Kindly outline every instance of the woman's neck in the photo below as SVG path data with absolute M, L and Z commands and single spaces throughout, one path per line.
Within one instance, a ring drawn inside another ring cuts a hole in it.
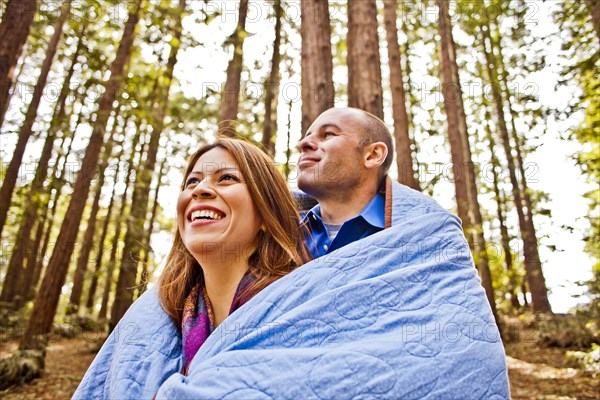
M 204 259 L 202 265 L 206 293 L 210 301 L 214 315 L 214 322 L 215 328 L 228 316 L 237 288 L 248 268 L 247 261 L 243 262 L 228 262 L 221 260 L 208 260 Z

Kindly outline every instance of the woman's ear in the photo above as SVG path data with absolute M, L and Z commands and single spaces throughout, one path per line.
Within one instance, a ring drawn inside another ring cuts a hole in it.
M 375 142 L 365 146 L 364 151 L 365 163 L 365 167 L 369 169 L 372 168 L 379 168 L 384 162 L 387 156 L 388 152 L 387 146 L 382 142 Z

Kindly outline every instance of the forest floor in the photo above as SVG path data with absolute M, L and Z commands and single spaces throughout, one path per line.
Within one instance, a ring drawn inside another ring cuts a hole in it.
M 532 339 L 535 332 L 523 330 L 518 342 L 505 344 L 512 395 L 513 399 L 600 399 L 600 380 L 581 370 L 570 367 L 565 358 L 566 349 L 541 347 Z M 71 397 L 99 347 L 100 338 L 96 335 L 95 337 L 66 339 L 56 338 L 47 349 L 46 368 L 43 376 L 26 385 L 9 389 L 0 393 L 0 398 L 8 400 L 44 400 L 67 399 Z M 6 357 L 16 350 L 17 342 L 12 341 L 0 344 L 0 358 Z

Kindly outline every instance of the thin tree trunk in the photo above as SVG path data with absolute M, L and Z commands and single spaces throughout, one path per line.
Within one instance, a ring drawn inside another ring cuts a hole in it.
M 135 185 L 132 199 L 130 216 L 127 220 L 127 228 L 125 236 L 125 241 L 113 306 L 111 314 L 110 329 L 113 329 L 133 302 L 133 289 L 136 283 L 139 262 L 143 243 L 144 225 L 147 215 L 150 189 L 155 168 L 160 137 L 163 131 L 165 118 L 169 103 L 169 94 L 182 33 L 182 21 L 185 10 L 185 0 L 179 0 L 179 7 L 176 17 L 174 32 L 174 44 L 171 48 L 165 74 L 165 80 L 166 84 L 163 90 L 163 102 L 159 102 L 155 126 L 152 132 L 146 159 Z M 150 108 L 155 102 L 150 102 Z
M 90 284 L 87 298 L 86 307 L 90 313 L 94 305 L 94 300 L 97 288 L 99 276 L 102 266 L 102 260 L 104 252 L 104 245 L 108 231 L 112 214 L 112 211 L 116 194 L 117 180 L 120 173 L 120 160 L 124 152 L 124 143 L 121 143 L 121 149 L 119 154 L 116 158 L 117 162 L 114 180 L 112 187 L 112 192 L 103 225 L 102 232 L 98 241 L 98 252 L 96 256 L 94 271 Z M 123 125 L 123 131 L 128 123 L 129 119 L 127 119 Z M 137 140 L 135 140 L 133 146 L 134 150 L 137 145 Z M 139 139 L 139 134 L 134 137 Z
M 332 74 L 333 68 L 331 41 L 331 29 L 328 2 L 324 0 L 304 0 L 300 2 L 301 12 L 301 36 L 302 40 L 301 57 L 301 64 L 302 134 L 304 135 L 311 124 L 321 113 L 335 105 L 335 91 Z
M 410 58 L 409 47 L 409 40 L 410 36 L 407 22 L 402 20 L 402 30 L 407 38 L 406 43 L 401 48 L 401 53 L 406 56 L 400 59 L 403 63 L 403 71 L 406 71 L 406 86 L 409 90 L 408 98 L 409 106 L 407 110 L 407 114 L 409 130 L 410 132 L 412 130 L 413 134 L 409 135 L 411 142 L 411 156 L 417 172 L 417 177 L 420 170 L 420 166 L 418 158 L 419 150 L 419 146 L 415 137 L 414 114 L 414 110 L 418 106 L 418 102 L 412 93 L 411 66 L 409 59 Z M 418 177 L 416 182 L 419 182 Z
M 72 150 L 74 140 L 73 138 L 82 120 L 83 114 L 83 107 L 78 115 L 74 128 L 70 132 L 71 136 L 67 151 L 65 153 L 60 171 L 56 178 L 56 169 L 60 163 L 58 159 L 56 163 L 55 169 L 51 175 L 53 177 L 51 186 L 55 186 L 49 191 L 48 197 L 52 195 L 52 189 L 55 190 L 51 200 L 52 205 L 50 211 L 45 208 L 45 214 L 42 220 L 47 222 L 47 226 L 44 230 L 41 249 L 35 252 L 37 259 L 33 283 L 33 287 L 37 287 L 38 282 L 44 267 L 44 262 L 55 220 L 55 217 L 62 191 L 63 186 L 67 183 L 65 176 L 67 172 L 68 158 Z M 51 203 L 47 202 L 46 205 Z
M 223 89 L 222 97 L 219 115 L 219 121 L 220 133 L 225 136 L 233 137 L 236 135 L 235 124 L 238 112 L 241 77 L 243 65 L 243 44 L 247 33 L 245 29 L 246 18 L 248 10 L 248 0 L 240 0 L 239 5 L 239 14 L 237 27 L 231 38 L 233 49 L 233 56 L 228 65 L 226 82 Z
M 52 119 L 32 184 L 25 201 L 23 214 L 17 236 L 19 239 L 15 243 L 6 276 L 0 300 L 4 302 L 14 302 L 17 309 L 23 304 L 31 285 L 31 279 L 34 275 L 31 268 L 35 263 L 36 253 L 32 245 L 31 232 L 38 218 L 38 213 L 45 197 L 43 185 L 47 177 L 49 163 L 58 129 L 63 125 L 65 114 L 65 105 L 67 97 L 70 91 L 69 86 L 83 41 L 80 40 L 71 61 L 71 65 L 66 75 L 54 110 Z M 27 271 L 23 278 L 23 284 L 18 284 L 23 271 Z M 38 221 L 39 226 L 43 228 L 44 219 Z M 24 269 L 25 260 L 27 260 L 27 269 Z M 19 295 L 19 299 L 14 299 L 15 295 Z
M 400 51 L 396 24 L 397 18 L 397 0 L 384 0 L 384 16 L 390 72 L 390 82 L 393 106 L 394 129 L 394 133 L 396 148 L 396 157 L 398 172 L 398 181 L 403 184 L 417 190 L 421 189 L 413 167 L 413 163 L 411 151 L 411 140 L 409 136 L 409 126 L 408 115 L 405 102 L 405 93 Z
M 152 254 L 151 239 L 152 233 L 158 210 L 159 203 L 158 200 L 158 195 L 161 187 L 168 156 L 165 156 L 159 167 L 159 173 L 157 178 L 157 182 L 154 193 L 154 198 L 146 236 L 144 243 L 144 256 L 142 262 L 142 271 L 139 284 L 138 285 L 139 288 L 137 296 L 138 297 L 146 291 L 150 273 L 148 266 L 151 252 Z
M 94 197 L 83 240 L 82 247 L 79 254 L 76 267 L 73 278 L 73 284 L 67 309 L 66 314 L 69 315 L 78 313 L 80 307 L 85 275 L 87 271 L 90 253 L 94 245 L 94 236 L 96 228 L 97 217 L 100 207 L 100 200 L 105 178 L 105 170 L 107 167 L 111 156 L 114 143 L 113 139 L 115 131 L 117 130 L 117 117 L 119 114 L 119 107 L 114 114 L 114 122 L 107 143 L 103 152 L 103 157 L 99 165 L 98 172 L 99 176 L 94 191 Z
M 506 201 L 505 197 L 500 189 L 500 183 L 497 170 L 502 168 L 495 152 L 496 145 L 489 123 L 492 118 L 486 106 L 485 117 L 485 125 L 486 137 L 488 141 L 491 157 L 492 172 L 494 196 L 497 208 L 497 215 L 500 229 L 502 250 L 504 254 L 504 265 L 509 277 L 508 291 L 510 295 L 510 300 L 512 308 L 516 310 L 519 306 L 517 291 L 516 275 L 514 270 L 511 247 L 510 246 L 510 237 L 506 223 L 504 211 L 506 207 Z
M 284 174 L 286 181 L 288 181 L 290 172 L 291 147 L 291 125 L 292 103 L 291 98 L 288 102 L 288 115 L 286 129 L 287 134 L 286 153 L 286 159 L 284 167 Z
M 124 68 L 130 56 L 141 6 L 142 0 L 138 0 L 130 13 L 117 53 L 115 60 L 112 64 L 110 78 L 100 101 L 97 116 L 89 143 L 81 167 L 81 171 L 78 175 L 74 187 L 73 194 L 65 215 L 57 241 L 57 246 L 54 250 L 48 265 L 29 320 L 20 344 L 20 349 L 26 349 L 44 347 L 45 336 L 49 333 L 56 311 L 61 290 L 65 280 L 70 258 L 73 252 L 75 242 L 89 189 L 92 176 L 88 171 L 96 171 L 99 155 L 103 145 L 107 120 L 113 107 L 113 103 L 117 96 L 119 86 L 124 76 Z
M 266 90 L 265 109 L 265 115 L 262 142 L 263 147 L 268 154 L 273 157 L 275 153 L 275 144 L 277 128 L 277 115 L 278 91 L 280 80 L 279 72 L 280 68 L 280 62 L 281 56 L 280 51 L 283 10 L 281 6 L 281 0 L 276 0 L 274 4 L 276 22 L 275 25 L 275 38 L 273 44 L 273 54 L 271 62 L 271 71 L 268 80 L 265 85 Z
M 472 237 L 474 250 L 474 259 L 494 317 L 499 328 L 500 324 L 496 309 L 494 292 L 483 231 L 482 218 L 477 197 L 477 187 L 466 127 L 466 120 L 463 103 L 455 51 L 449 14 L 449 3 L 444 0 L 438 0 L 439 14 L 439 32 L 441 40 L 440 52 L 442 69 L 444 103 L 448 121 L 448 134 L 451 150 L 456 191 L 459 209 L 468 220 L 470 229 L 465 229 L 466 235 Z
M 9 0 L 6 5 L 4 15 L 0 25 L 0 60 L 0 127 L 2 126 L 8 106 L 9 94 L 12 84 L 13 73 L 27 38 L 37 10 L 37 0 Z M 4 225 L 3 219 L 0 226 Z
M 101 306 L 98 316 L 98 320 L 106 320 L 108 311 L 108 306 L 113 280 L 114 271 L 116 263 L 117 253 L 123 224 L 121 222 L 127 213 L 128 197 L 129 190 L 132 186 L 133 180 L 132 181 L 133 173 L 138 174 L 140 166 L 136 167 L 135 159 L 137 146 L 140 144 L 139 156 L 141 164 L 142 156 L 144 152 L 144 144 L 139 142 L 141 142 L 143 129 L 138 126 L 135 131 L 136 133 L 132 141 L 132 149 L 127 164 L 127 171 L 125 175 L 125 181 L 126 185 L 123 193 L 121 197 L 121 204 L 118 215 L 120 216 L 115 222 L 115 233 L 113 237 L 111 248 L 111 253 L 109 259 L 103 291 Z M 154 90 L 158 87 L 155 85 L 147 100 L 154 98 Z
M 347 39 L 348 53 L 348 106 L 368 111 L 383 120 L 383 102 L 381 68 L 379 49 L 379 41 L 377 31 L 377 9 L 375 0 L 348 0 L 348 35 Z
M 596 31 L 597 36 L 600 43 L 600 0 L 585 0 L 586 5 L 591 16 L 593 26 Z
M 5 224 L 12 197 L 25 149 L 32 132 L 32 128 L 37 116 L 37 112 L 47 80 L 62 34 L 64 24 L 69 14 L 70 0 L 66 0 L 63 4 L 60 16 L 54 27 L 54 33 L 48 46 L 45 57 L 38 80 L 34 89 L 33 96 L 26 113 L 25 120 L 19 132 L 18 140 L 13 155 L 6 172 L 0 193 L 0 235 L 1 235 Z M 4 35 L 0 34 L 3 43 L 10 40 L 8 34 Z M 0 48 L 5 46 L 0 44 Z M 6 89 L 3 86 L 2 91 Z M 23 22 L 18 23 L 20 26 Z M 0 94 L 1 97 L 6 95 Z M 0 61 L 1 64 L 5 63 Z
M 487 49 L 486 39 L 491 40 L 489 34 L 489 27 L 480 26 L 481 38 L 481 46 L 486 59 L 486 67 L 496 108 L 498 126 L 507 160 L 514 201 L 516 207 L 523 244 L 524 259 L 527 278 L 532 298 L 532 308 L 534 312 L 551 313 L 551 307 L 549 302 L 539 254 L 533 221 L 527 219 L 523 209 L 523 203 L 522 192 L 517 178 L 515 164 L 503 107 L 504 105 L 500 89 L 497 73 L 495 69 L 497 65 L 494 54 Z

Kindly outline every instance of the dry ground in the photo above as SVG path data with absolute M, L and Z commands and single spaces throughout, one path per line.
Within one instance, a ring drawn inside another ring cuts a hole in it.
M 564 357 L 565 349 L 539 347 L 533 340 L 524 340 L 518 343 L 510 343 L 506 345 L 512 396 L 517 399 L 600 399 L 600 379 L 594 378 L 578 369 L 568 367 Z M 63 339 L 54 340 L 47 350 L 45 375 L 29 384 L 0 392 L 0 398 L 8 400 L 44 400 L 69 399 L 75 390 L 85 371 L 93 359 L 98 346 L 98 335 L 87 338 Z M 0 343 L 0 357 L 7 356 L 17 348 L 16 342 Z M 531 337 L 526 334 L 524 338 Z

